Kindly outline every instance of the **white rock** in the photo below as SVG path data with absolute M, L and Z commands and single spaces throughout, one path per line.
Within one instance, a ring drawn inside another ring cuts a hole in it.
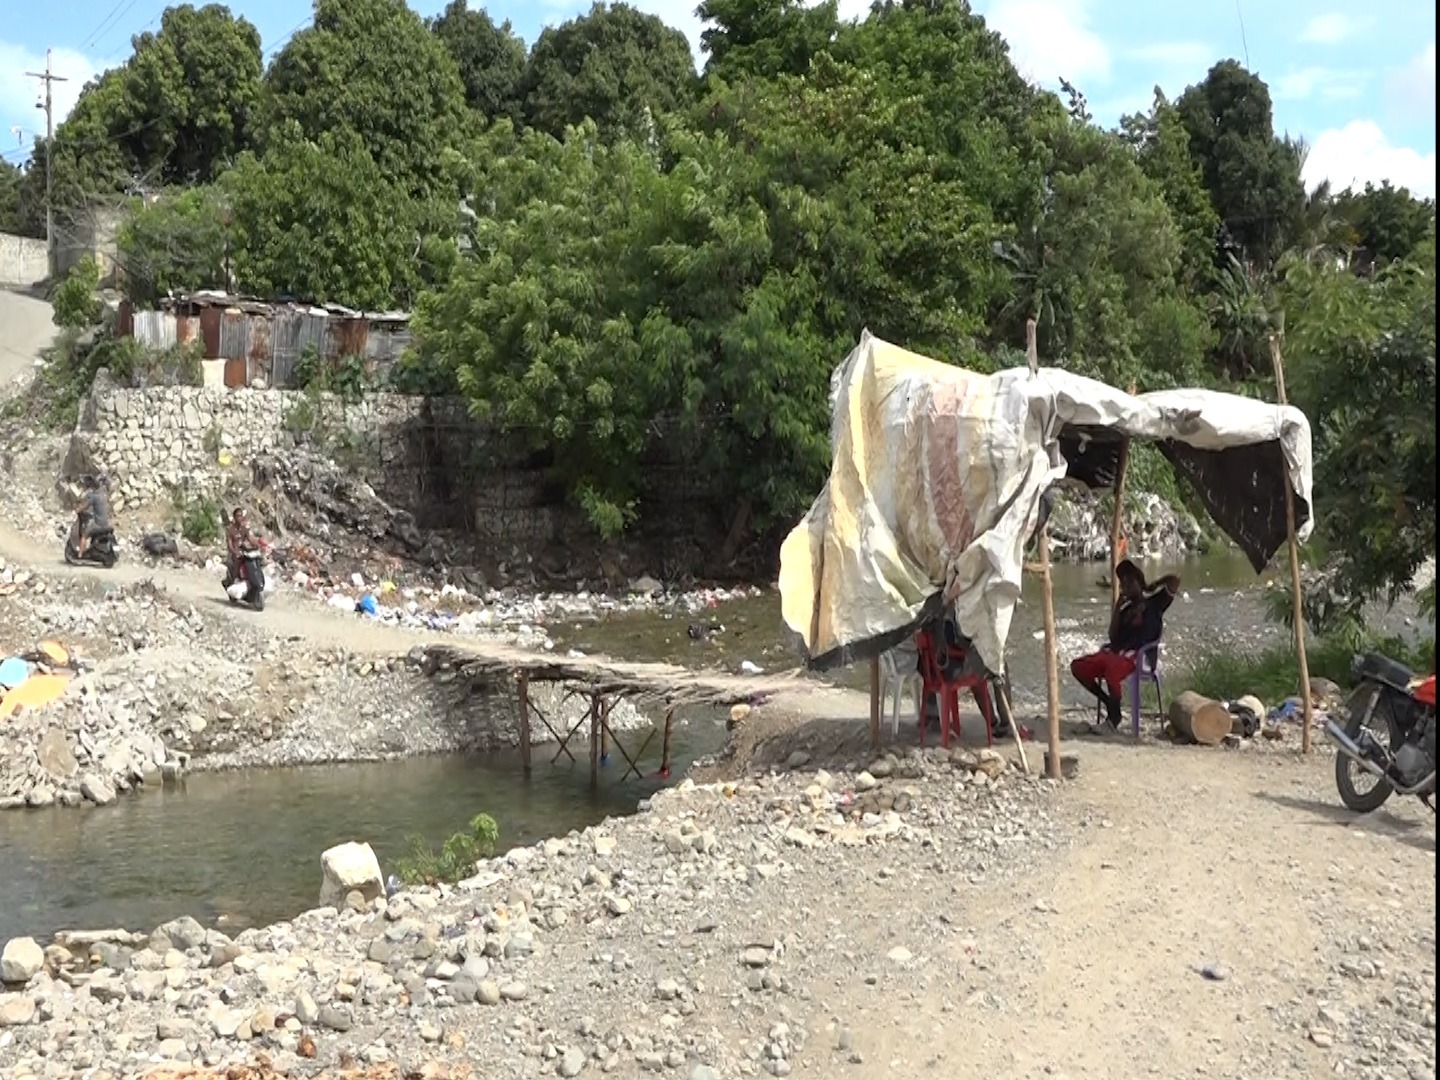
M 369 843 L 350 842 L 327 849 L 321 856 L 323 879 L 318 902 L 319 907 L 342 907 L 345 896 L 352 891 L 359 891 L 369 902 L 384 894 L 384 881 L 377 858 Z
M 44 968 L 44 952 L 34 939 L 29 937 L 18 937 L 7 942 L 0 956 L 0 982 L 23 985 Z

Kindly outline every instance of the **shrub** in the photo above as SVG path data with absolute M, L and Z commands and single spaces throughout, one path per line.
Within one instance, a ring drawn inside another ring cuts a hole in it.
M 218 501 L 209 496 L 192 496 L 178 492 L 175 497 L 175 507 L 177 526 L 181 534 L 188 542 L 197 546 L 204 546 L 217 542 L 223 531 L 223 514 Z
M 1262 650 L 1242 652 L 1218 651 L 1205 655 L 1190 667 L 1186 687 L 1214 700 L 1231 700 L 1252 693 L 1269 707 L 1299 692 L 1299 664 L 1293 641 Z M 1343 638 L 1316 638 L 1307 641 L 1308 670 L 1311 678 L 1325 678 L 1343 687 L 1351 685 L 1351 663 L 1355 653 L 1371 651 L 1385 654 L 1418 670 L 1433 671 L 1435 639 L 1410 640 L 1372 636 L 1360 641 Z
M 66 329 L 83 330 L 99 322 L 103 306 L 97 294 L 100 278 L 98 265 L 92 257 L 86 256 L 79 260 L 55 291 L 52 298 L 52 318 L 56 325 Z
M 466 830 L 452 834 L 437 851 L 416 836 L 410 839 L 410 855 L 397 861 L 397 874 L 403 882 L 413 884 L 430 884 L 440 882 L 455 882 L 473 874 L 476 861 L 493 854 L 499 836 L 498 825 L 488 814 L 480 813 L 471 819 Z

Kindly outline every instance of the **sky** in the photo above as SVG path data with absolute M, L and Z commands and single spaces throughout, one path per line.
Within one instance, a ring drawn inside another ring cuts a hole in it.
M 1222 58 L 1236 58 L 1264 78 L 1273 93 L 1276 129 L 1303 137 L 1311 147 L 1304 174 L 1308 187 L 1328 179 L 1336 189 L 1386 180 L 1426 196 L 1435 195 L 1436 60 L 1436 8 L 1425 0 L 1394 0 L 1379 6 L 1334 0 L 1255 0 L 1167 7 L 1149 0 L 974 0 L 974 7 L 1008 42 L 1018 69 L 1035 83 L 1056 89 L 1062 76 L 1083 91 L 1097 120 L 1111 126 L 1124 114 L 1147 109 L 1157 83 L 1173 98 Z M 0 151 L 9 161 L 22 161 L 35 134 L 44 132 L 44 113 L 35 107 L 42 84 L 24 73 L 44 70 L 46 49 L 53 49 L 53 70 L 69 81 L 54 84 L 57 123 L 72 106 L 86 80 L 128 58 L 131 35 L 157 27 L 166 4 L 159 0 L 0 0 Z M 301 0 L 233 0 L 229 7 L 259 27 L 268 59 L 295 30 L 309 24 L 311 6 Z M 471 7 L 485 6 L 497 21 L 508 19 L 527 42 L 545 26 L 587 10 L 590 0 L 471 0 Z M 699 23 L 692 11 L 698 0 L 631 0 L 634 6 L 657 15 L 688 35 L 699 59 Z M 840 0 L 842 15 L 862 16 L 869 0 Z M 410 0 L 420 15 L 436 14 L 445 0 Z

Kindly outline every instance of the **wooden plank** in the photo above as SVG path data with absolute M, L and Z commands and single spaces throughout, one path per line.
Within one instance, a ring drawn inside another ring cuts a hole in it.
M 519 707 L 520 747 L 524 776 L 529 777 L 532 767 L 532 743 L 529 692 L 529 673 L 522 669 L 517 675 L 517 686 Z
M 1047 694 L 1047 713 L 1048 777 L 1055 780 L 1061 779 L 1061 750 L 1057 646 L 1049 551 L 1048 526 L 1041 528 L 1038 542 L 1042 595 L 1042 606 L 1046 655 L 1045 659 Z

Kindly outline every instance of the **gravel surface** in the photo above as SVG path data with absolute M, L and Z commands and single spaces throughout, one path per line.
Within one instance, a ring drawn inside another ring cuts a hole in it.
M 685 1078 L 963 1075 L 976 1059 L 1004 1077 L 1122 1077 L 1203 1074 L 1240 1078 L 1431 1077 L 1435 1051 L 1434 831 L 1431 815 L 1411 799 L 1359 820 L 1339 809 L 1324 762 L 1212 750 L 1125 746 L 1107 741 L 1081 746 L 1079 779 L 1061 786 L 1022 777 L 989 752 L 902 751 L 859 770 L 840 762 L 661 792 L 642 813 L 486 861 L 461 888 L 407 890 L 367 905 L 361 897 L 232 939 L 189 922 L 33 950 L 1 1003 L 0 1068 L 7 1077 L 129 1076 L 160 1060 L 217 1065 L 264 1059 L 293 1077 L 349 1065 L 477 1067 L 482 1076 L 671 1075 Z

